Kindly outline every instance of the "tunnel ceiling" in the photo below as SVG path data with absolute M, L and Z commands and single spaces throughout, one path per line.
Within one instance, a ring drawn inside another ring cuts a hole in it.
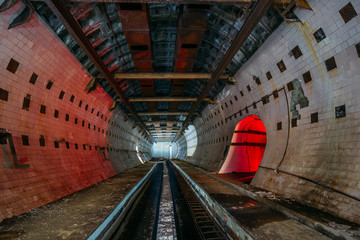
M 112 85 L 104 78 L 94 62 L 61 21 L 45 2 L 32 1 L 36 12 L 65 45 L 83 67 L 93 78 L 86 90 L 90 93 L 100 85 L 110 95 L 114 102 L 113 108 L 117 105 L 135 121 L 142 122 L 145 127 L 143 134 L 150 133 L 155 141 L 171 141 L 178 132 L 183 130 L 182 125 L 191 109 L 195 108 L 192 115 L 188 117 L 189 123 L 199 116 L 204 108 L 210 104 L 226 84 L 233 84 L 232 77 L 239 69 L 252 55 L 283 20 L 279 13 L 279 8 L 286 8 L 287 4 L 278 5 L 270 7 L 257 22 L 254 28 L 226 67 L 220 78 L 206 91 L 210 78 L 215 71 L 233 43 L 236 36 L 257 5 L 256 1 L 237 1 L 237 4 L 216 4 L 216 0 L 208 5 L 200 4 L 173 4 L 110 2 L 75 2 L 71 1 L 67 3 L 67 9 L 80 26 L 84 34 L 116 82 L 117 87 L 128 101 L 123 101 Z M 206 98 L 194 107 L 195 102 L 205 90 Z M 181 73 L 187 73 L 186 77 L 177 75 Z M 133 73 L 124 77 L 124 73 Z

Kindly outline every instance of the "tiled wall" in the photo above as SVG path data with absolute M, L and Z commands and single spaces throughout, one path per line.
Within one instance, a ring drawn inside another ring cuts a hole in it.
M 359 125 L 360 113 L 360 56 L 359 52 L 360 34 L 360 2 L 355 0 L 327 1 L 308 0 L 313 10 L 297 8 L 295 12 L 302 22 L 283 23 L 236 75 L 237 83 L 233 86 L 227 86 L 218 96 L 218 106 L 209 106 L 205 111 L 202 118 L 195 121 L 199 139 L 197 150 L 191 161 L 196 164 L 212 170 L 219 170 L 225 157 L 236 124 L 242 119 L 252 114 L 258 116 L 264 122 L 267 133 L 267 144 L 261 166 L 252 183 L 255 186 L 276 192 L 351 220 L 359 222 L 360 216 L 360 174 L 360 129 Z M 346 5 L 354 15 L 348 13 L 343 19 L 340 12 Z M 278 168 L 278 174 L 273 170 Z M 355 11 L 351 10 L 350 3 Z
M 8 23 L 14 13 L 21 7 L 21 3 L 17 3 L 14 7 L 0 14 L 0 131 L 3 132 L 0 153 L 0 220 L 22 213 L 50 202 L 103 180 L 140 163 L 137 156 L 134 152 L 137 144 L 139 149 L 139 153 L 145 159 L 149 159 L 149 143 L 137 132 L 137 128 L 131 129 L 133 124 L 130 120 L 126 122 L 118 117 L 118 109 L 111 113 L 108 109 L 113 100 L 100 88 L 88 95 L 84 89 L 90 78 L 75 59 L 53 34 L 33 15 L 30 22 L 8 30 Z M 119 151 L 129 151 L 126 161 L 121 159 Z

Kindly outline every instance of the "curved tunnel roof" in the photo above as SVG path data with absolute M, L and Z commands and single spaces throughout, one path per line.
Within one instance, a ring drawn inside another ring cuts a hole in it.
M 214 100 L 218 93 L 228 84 L 232 84 L 232 77 L 261 45 L 265 40 L 279 25 L 283 19 L 275 7 L 270 7 L 260 19 L 245 41 L 222 73 L 227 74 L 225 78 L 221 78 L 207 91 L 209 80 L 190 75 L 188 79 L 176 78 L 176 73 L 204 73 L 213 74 L 226 54 L 248 18 L 254 10 L 257 2 L 251 1 L 240 1 L 237 5 L 225 4 L 159 4 L 155 3 L 87 2 L 70 2 L 68 8 L 71 14 L 81 27 L 83 33 L 96 51 L 100 60 L 105 64 L 108 70 L 114 77 L 119 87 L 129 101 L 128 105 L 121 99 L 111 85 L 102 76 L 92 60 L 70 33 L 61 21 L 44 2 L 33 2 L 36 11 L 40 16 L 93 78 L 88 85 L 89 94 L 99 86 L 103 88 L 121 109 L 136 121 L 142 121 L 146 123 L 146 127 L 173 127 L 177 129 L 187 117 L 190 111 L 189 122 L 200 116 L 203 109 Z M 158 136 L 152 139 L 156 141 L 170 141 L 174 139 L 176 132 L 170 137 L 164 137 Z M 205 90 L 207 100 L 194 107 L 195 102 Z M 123 78 L 121 73 L 139 73 L 133 78 Z M 142 73 L 154 73 L 153 77 L 143 77 Z M 136 115 L 129 109 L 129 104 L 136 110 Z M 168 78 L 161 73 L 174 73 Z M 194 108 L 194 115 L 190 112 Z

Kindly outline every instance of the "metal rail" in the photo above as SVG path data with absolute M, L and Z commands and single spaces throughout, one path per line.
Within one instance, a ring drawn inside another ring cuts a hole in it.
M 151 176 L 158 165 L 157 162 L 152 168 L 138 183 L 126 196 L 121 202 L 115 209 L 105 220 L 88 238 L 88 240 L 110 239 L 113 234 L 117 229 L 125 217 L 132 207 L 133 204 L 137 198 L 143 190 L 145 186 L 149 181 Z
M 226 240 L 227 238 L 224 233 L 220 228 L 214 221 L 212 216 L 206 211 L 206 207 L 196 198 L 191 188 L 187 185 L 186 181 L 182 185 L 179 181 L 179 185 L 184 195 L 186 203 L 191 214 L 197 230 L 199 234 L 203 240 L 210 239 Z
M 207 192 L 195 182 L 178 166 L 173 162 L 171 162 L 176 168 L 183 177 L 194 193 L 201 202 L 206 208 L 212 217 L 218 224 L 220 226 L 229 230 L 231 230 L 234 235 L 240 239 L 245 239 L 252 240 L 254 239 L 251 233 L 246 230 L 239 225 L 234 217 L 225 209 L 217 202 L 211 198 L 209 194 L 205 193 Z

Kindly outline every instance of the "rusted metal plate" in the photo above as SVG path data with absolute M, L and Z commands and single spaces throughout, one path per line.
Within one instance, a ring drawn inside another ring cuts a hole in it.
M 152 58 L 151 51 L 142 51 L 136 50 L 138 51 L 131 51 L 133 60 L 135 61 L 140 60 L 150 60 L 151 64 L 152 62 Z M 138 70 L 140 70 L 139 68 Z
M 191 62 L 195 62 L 195 59 L 197 55 L 198 49 L 199 48 L 180 48 L 178 52 L 177 59 L 188 59 L 193 61 Z
M 198 30 L 193 30 L 189 29 L 191 30 L 183 30 L 180 32 L 180 36 L 181 44 L 200 44 L 202 40 L 203 36 L 204 33 L 206 29 Z M 179 47 L 181 47 L 180 45 Z
M 210 15 L 210 11 L 207 7 L 207 5 L 203 5 L 200 7 L 204 7 L 203 9 L 199 8 L 191 8 L 192 5 L 188 5 L 184 8 L 182 22 L 182 28 L 185 29 L 199 30 L 206 29 L 208 24 L 208 20 Z
M 118 6 L 118 11 L 121 23 L 122 23 L 123 29 L 125 31 L 138 31 L 140 30 L 147 31 L 149 30 L 148 21 L 148 16 L 146 10 L 146 4 L 141 4 L 142 6 L 142 10 L 121 10 L 121 6 L 120 9 Z
M 150 36 L 148 31 L 139 31 L 139 29 L 135 31 L 125 31 L 125 35 L 127 40 L 129 44 L 129 46 L 140 46 L 144 45 L 148 46 L 148 49 L 152 48 L 151 47 Z
M 90 3 L 84 2 L 85 3 L 81 3 L 71 9 L 71 13 L 77 21 L 84 19 L 86 17 L 88 17 L 90 13 L 93 9 L 92 5 Z
M 143 72 L 141 73 L 148 72 L 153 72 L 153 62 L 151 61 L 134 61 L 135 68 L 139 71 L 137 72 Z
M 194 60 L 190 61 L 182 60 L 178 61 L 176 61 L 176 63 L 175 67 L 176 71 L 180 71 L 181 70 L 185 72 L 187 72 L 191 71 L 194 63 Z
M 92 45 L 84 33 L 79 24 L 69 11 L 67 6 L 65 2 L 61 1 L 49 0 L 45 0 L 46 4 L 62 23 L 78 44 L 94 64 L 100 73 L 104 76 L 106 80 L 109 85 L 126 106 L 133 115 L 139 122 L 145 130 L 150 137 L 152 137 L 143 121 L 138 115 L 136 110 L 130 102 L 129 103 L 127 97 L 124 93 L 119 87 L 117 82 Z
M 270 7 L 273 4 L 274 0 L 259 0 L 257 4 L 252 12 L 246 20 L 240 31 L 238 32 L 231 45 L 228 49 L 226 53 L 219 63 L 212 77 L 205 88 L 202 92 L 198 99 L 198 101 L 194 103 L 189 113 L 186 118 L 184 123 L 180 131 L 178 132 L 177 137 L 180 135 L 184 128 L 190 120 L 192 116 L 191 116 L 198 108 L 211 89 L 217 82 L 219 80 L 219 76 L 223 73 L 226 68 L 237 53 L 248 37 L 254 29 L 262 17 Z M 173 141 L 177 139 L 175 137 Z
M 116 6 L 123 28 L 127 42 L 128 42 L 134 63 L 137 72 L 153 72 L 153 65 L 151 48 L 150 31 L 148 21 L 148 13 L 146 4 L 136 3 L 120 3 L 115 5 Z M 144 96 L 155 96 L 154 85 L 154 79 L 140 79 L 139 82 L 143 97 Z M 157 105 L 152 102 L 148 102 L 147 105 L 148 110 L 153 112 L 157 111 Z

